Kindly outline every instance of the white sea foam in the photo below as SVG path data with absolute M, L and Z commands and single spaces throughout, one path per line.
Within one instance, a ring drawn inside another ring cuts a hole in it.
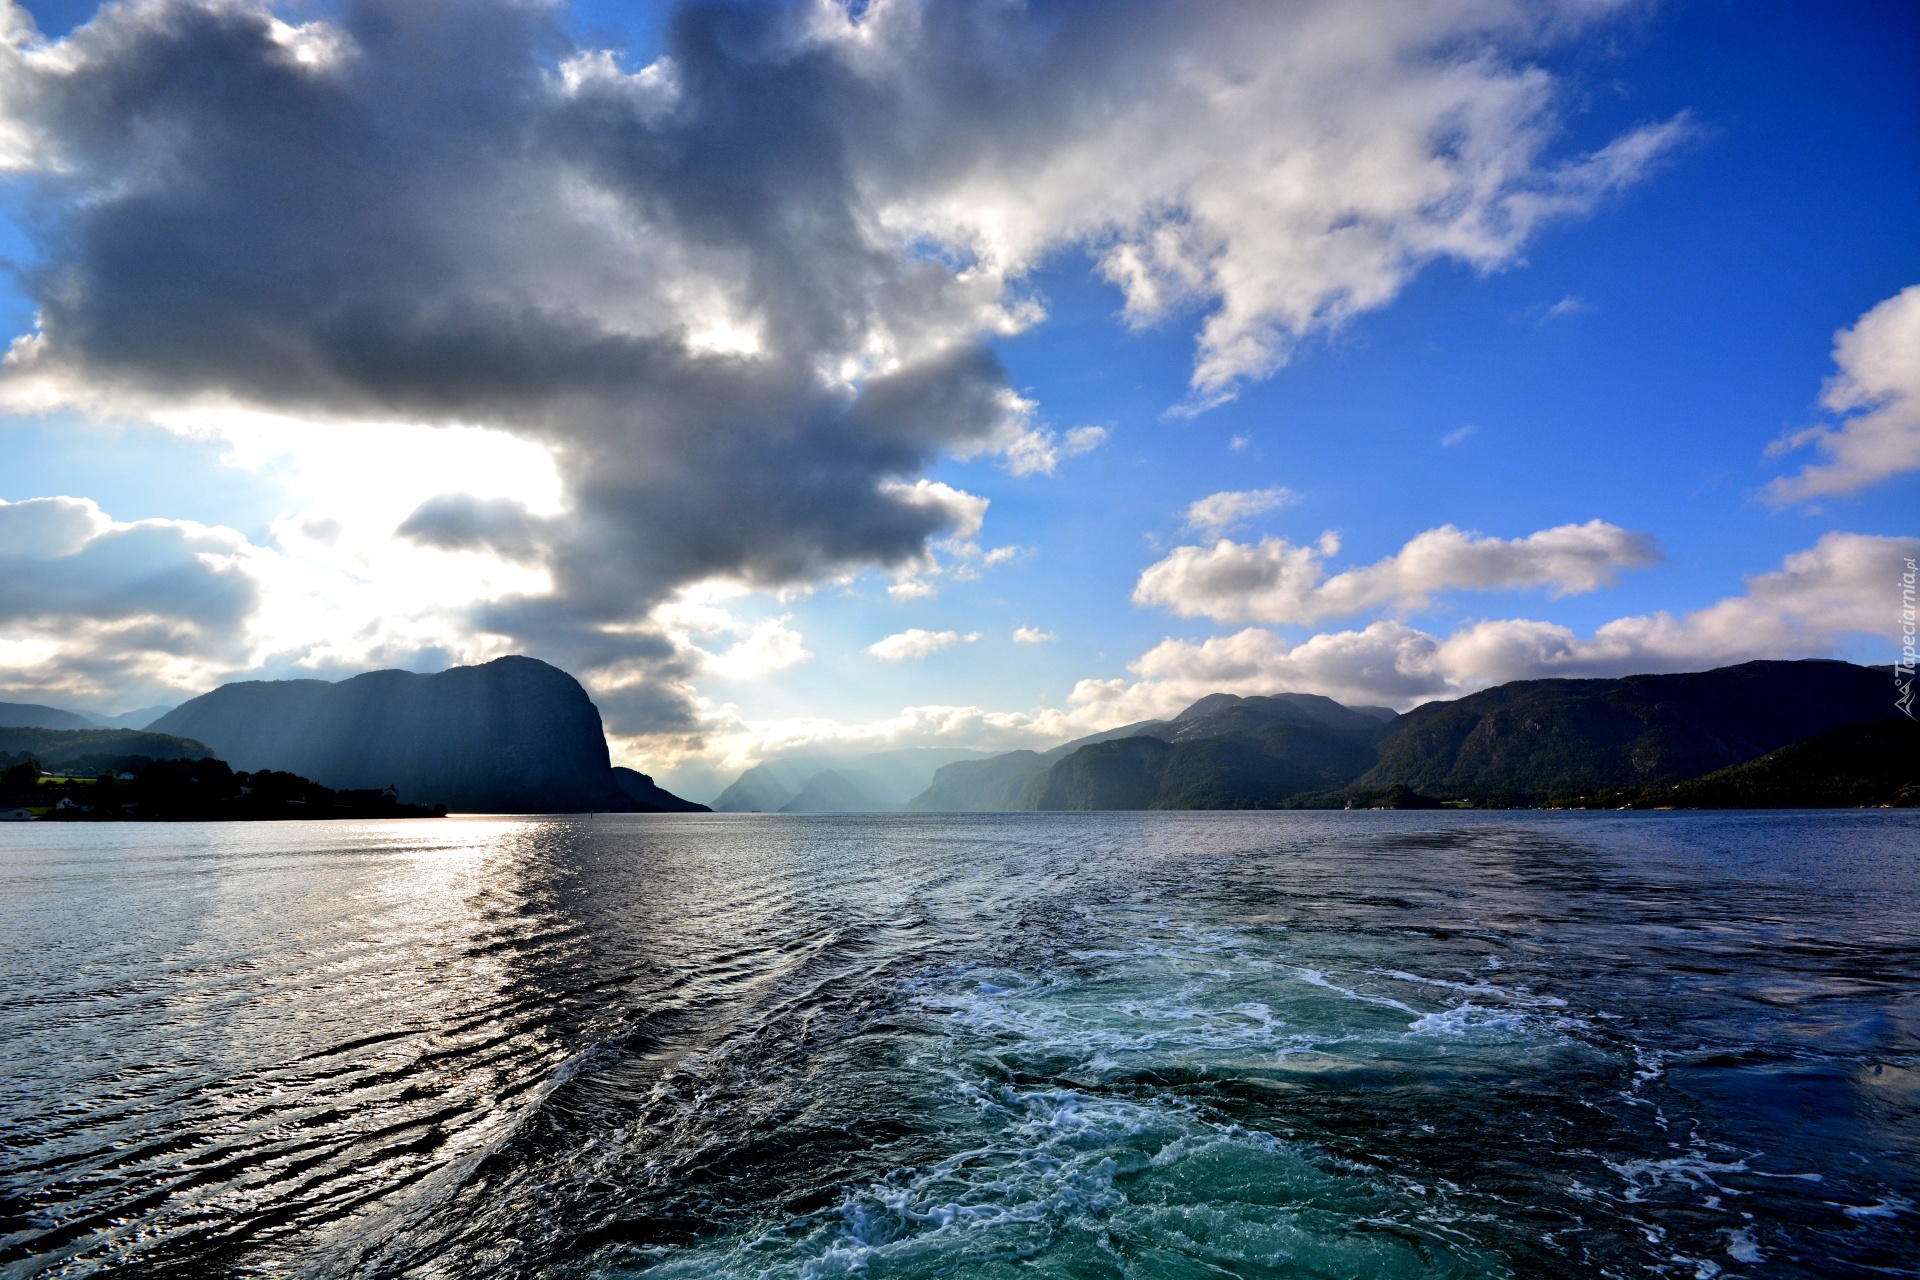
M 1726 1253 L 1739 1262 L 1751 1264 L 1764 1261 L 1766 1256 L 1753 1237 L 1753 1229 L 1750 1225 L 1735 1229 L 1723 1229 L 1722 1233 L 1727 1239 Z
M 1513 1031 L 1527 1027 L 1530 1021 L 1524 1012 L 1486 1008 L 1467 1002 L 1441 1011 L 1421 1016 L 1408 1026 L 1415 1034 L 1460 1036 L 1488 1030 Z
M 1913 1201 L 1897 1195 L 1882 1196 L 1875 1204 L 1859 1206 L 1853 1205 L 1841 1205 L 1830 1201 L 1826 1203 L 1839 1207 L 1846 1216 L 1857 1219 L 1895 1218 L 1913 1209 Z

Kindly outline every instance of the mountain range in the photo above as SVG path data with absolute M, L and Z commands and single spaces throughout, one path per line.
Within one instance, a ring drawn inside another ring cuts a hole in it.
M 1897 716 L 1886 672 L 1832 660 L 1754 662 L 1698 673 L 1515 682 L 1451 701 L 1428 703 L 1403 715 L 1298 693 L 1249 698 L 1215 693 L 1168 720 L 1142 722 L 1041 752 L 1021 751 L 947 765 L 907 807 L 919 812 L 1312 807 L 1437 804 L 1536 805 L 1575 793 L 1662 786 L 1702 777 L 1831 731 Z
M 878 812 L 899 810 L 930 785 L 937 771 L 944 766 L 985 756 L 987 752 L 957 748 L 907 748 L 865 753 L 806 752 L 770 760 L 744 771 L 712 804 L 719 812 Z
M 1897 713 L 1887 672 L 1834 661 L 1750 662 L 1709 672 L 1516 682 L 1401 714 L 1305 694 L 1208 695 L 1170 719 L 1136 722 L 1039 752 L 917 748 L 864 753 L 805 752 L 748 768 L 713 805 L 732 812 L 937 812 L 1509 805 L 1710 806 L 1913 803 L 1920 795 L 1912 724 Z M 535 659 L 512 657 L 431 675 L 382 670 L 335 683 L 317 680 L 245 682 L 224 686 L 161 715 L 144 731 L 99 728 L 93 719 L 39 704 L 0 703 L 0 757 L 72 768 L 138 757 L 169 761 L 216 757 L 240 771 L 281 770 L 340 791 L 395 787 L 406 800 L 471 812 L 703 811 L 635 770 L 612 767 L 598 711 L 574 677 Z
M 172 708 L 165 706 L 153 706 L 109 717 L 63 710 L 44 705 L 0 702 L 0 726 L 15 727 L 78 730 L 101 729 L 142 730 Z

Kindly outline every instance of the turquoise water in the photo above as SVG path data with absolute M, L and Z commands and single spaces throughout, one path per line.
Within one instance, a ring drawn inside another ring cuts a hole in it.
M 1914 1210 L 1920 1093 L 1920 823 L 1902 814 L 1364 814 L 716 817 L 24 829 L 0 831 L 0 925 L 5 925 L 5 1274 L 80 1274 L 129 1264 L 149 1274 L 739 1277 L 1920 1275 Z

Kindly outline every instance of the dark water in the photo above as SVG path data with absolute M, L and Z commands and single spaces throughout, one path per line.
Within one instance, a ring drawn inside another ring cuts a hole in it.
M 997 1277 L 1920 1276 L 1920 814 L 1518 815 L 1375 813 L 674 818 L 417 823 L 0 827 L 0 1273 L 294 1276 Z

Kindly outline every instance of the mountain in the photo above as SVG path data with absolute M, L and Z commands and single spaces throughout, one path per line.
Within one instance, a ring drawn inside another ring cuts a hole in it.
M 184 704 L 154 722 L 150 730 L 195 738 L 239 771 L 274 769 L 298 774 L 337 791 L 396 786 L 403 799 L 469 812 L 528 812 L 631 811 L 636 805 L 613 775 L 598 710 L 574 677 L 539 660 L 516 656 L 428 675 L 388 669 L 333 683 L 317 680 L 255 681 L 229 684 Z
M 85 730 L 103 727 L 93 720 L 77 714 L 38 704 L 0 703 L 0 727 L 66 730 Z
M 818 775 L 831 770 L 865 801 L 856 811 L 896 810 L 929 786 L 937 769 L 954 762 L 979 758 L 987 753 L 965 748 L 908 748 L 866 753 L 807 752 L 775 759 L 747 769 L 712 804 L 720 812 L 780 812 L 796 799 Z
M 117 768 L 137 758 L 160 761 L 206 759 L 214 754 L 201 742 L 152 732 L 84 728 L 76 730 L 0 727 L 0 767 L 35 759 L 48 769 L 67 769 L 88 773 Z
M 925 790 L 908 802 L 906 809 L 915 812 L 989 812 L 1032 811 L 1036 806 L 1037 796 L 1050 762 L 1039 752 L 1019 750 L 985 759 L 957 762 L 938 769 Z
M 611 771 L 614 782 L 632 803 L 634 812 L 712 812 L 708 806 L 686 800 L 658 786 L 650 776 L 626 767 L 614 766 Z
M 813 776 L 832 767 L 834 758 L 812 754 L 808 754 L 767 761 L 746 770 L 713 801 L 712 808 L 718 812 L 777 812 L 802 791 Z
M 98 727 L 118 729 L 145 729 L 160 717 L 173 709 L 171 705 L 157 705 L 111 716 L 85 714 L 85 718 Z
M 1751 761 L 1668 786 L 1602 790 L 1566 799 L 1566 807 L 1639 808 L 1734 808 L 1779 809 L 1845 807 L 1920 807 L 1920 725 L 1901 716 L 1842 727 L 1779 749 Z
M 1040 753 L 1025 751 L 945 766 L 907 807 L 916 811 L 1417 806 L 1453 799 L 1482 804 L 1537 804 L 1562 795 L 1671 783 L 1707 775 L 1844 726 L 1887 719 L 1895 714 L 1887 673 L 1838 661 L 1753 662 L 1701 673 L 1515 682 L 1453 701 L 1429 703 L 1401 717 L 1380 708 L 1354 708 L 1311 695 L 1207 696 L 1169 720 L 1141 722 Z M 1861 753 L 1831 756 L 1829 780 L 1805 794 L 1852 795 L 1847 778 L 1876 779 Z
M 1070 742 L 1044 753 L 1026 751 L 946 766 L 908 807 L 915 811 L 934 812 L 1176 808 L 1260 808 L 1283 804 L 1297 796 L 1341 787 L 1375 762 L 1372 744 L 1395 715 L 1385 708 L 1351 708 L 1319 695 L 1289 694 L 1249 697 L 1215 693 L 1199 700 L 1170 720 L 1144 721 Z
M 879 802 L 864 793 L 853 783 L 836 771 L 829 769 L 813 775 L 798 794 L 780 808 L 782 813 L 835 813 L 884 811 L 898 807 Z
M 1448 702 L 1427 703 L 1400 718 L 1379 742 L 1380 761 L 1358 781 L 1362 787 L 1406 786 L 1442 798 L 1483 799 L 1508 796 L 1532 800 L 1607 787 L 1642 786 L 1699 777 L 1839 727 L 1895 715 L 1888 673 L 1837 661 L 1754 661 L 1706 672 L 1599 679 L 1557 679 L 1514 682 Z

